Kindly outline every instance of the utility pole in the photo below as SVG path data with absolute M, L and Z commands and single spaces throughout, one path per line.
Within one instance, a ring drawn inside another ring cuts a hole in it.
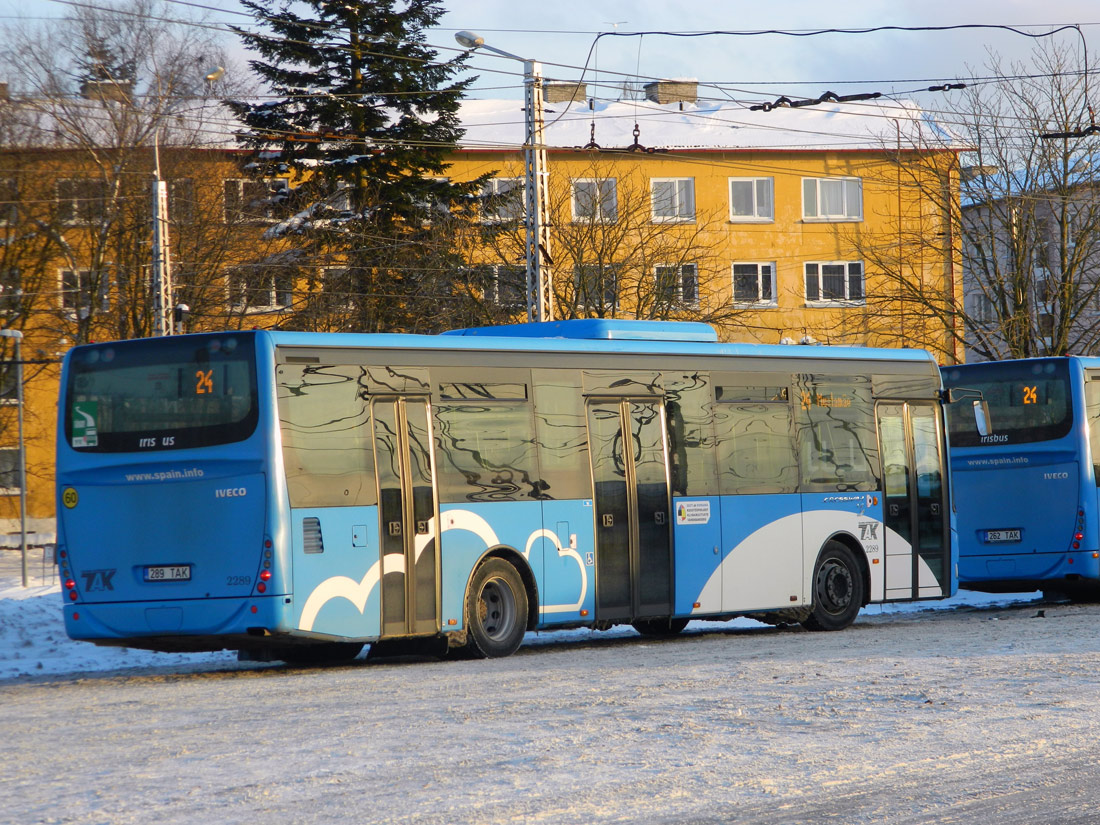
M 525 122 L 527 133 L 524 148 L 525 172 L 526 237 L 525 241 L 529 321 L 551 321 L 554 316 L 551 261 L 549 256 L 550 242 L 549 223 L 548 167 L 544 143 L 543 90 L 540 64 L 533 60 L 524 60 L 525 84 Z
M 155 135 L 154 142 L 155 166 L 153 200 L 154 227 L 153 233 L 152 280 L 154 320 L 153 336 L 165 336 L 173 333 L 171 300 L 173 292 L 169 240 L 167 183 L 161 177 L 159 154 L 159 140 Z
M 524 147 L 525 183 L 525 238 L 528 321 L 551 321 L 554 317 L 549 222 L 548 168 L 544 143 L 543 82 L 540 63 L 502 50 L 487 44 L 481 36 L 469 31 L 461 31 L 455 34 L 456 41 L 465 48 L 472 50 L 480 48 L 523 63 L 525 88 L 525 136 Z

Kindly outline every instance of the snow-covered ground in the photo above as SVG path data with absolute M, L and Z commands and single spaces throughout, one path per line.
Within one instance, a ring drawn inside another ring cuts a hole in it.
M 44 551 L 35 547 L 29 566 L 29 587 L 22 587 L 21 556 L 18 551 L 0 549 L 0 680 L 31 675 L 65 674 L 179 666 L 223 668 L 236 662 L 236 654 L 226 651 L 211 653 L 160 653 L 127 648 L 101 647 L 85 642 L 75 642 L 67 637 L 62 620 L 60 588 L 52 567 L 42 561 Z M 1018 604 L 1041 597 L 1038 593 L 993 595 L 961 591 L 955 598 L 941 601 L 868 606 L 859 617 L 928 610 L 939 611 L 971 606 Z M 581 641 L 591 637 L 606 638 L 637 635 L 626 626 L 600 632 L 577 630 L 527 635 L 527 645 L 553 644 L 564 640 Z M 761 627 L 751 619 L 736 619 L 726 627 Z M 693 625 L 714 629 L 716 624 L 699 622 Z

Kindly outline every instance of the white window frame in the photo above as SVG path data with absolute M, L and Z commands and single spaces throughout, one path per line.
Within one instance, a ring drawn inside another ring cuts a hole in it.
M 60 223 L 65 226 L 92 226 L 102 222 L 105 216 L 107 202 L 109 195 L 107 185 L 102 179 L 83 177 L 81 178 L 61 178 L 56 181 L 56 192 Z M 81 186 L 90 183 L 89 189 L 99 189 L 98 197 L 82 197 Z M 63 191 L 69 183 L 75 185 L 73 191 L 66 195 Z M 88 209 L 81 209 L 84 203 L 88 203 Z M 98 202 L 99 206 L 96 210 L 91 207 Z
M 349 267 L 338 265 L 321 266 L 319 270 L 320 277 L 321 293 L 323 297 L 330 300 L 329 307 L 339 309 L 350 309 L 353 305 L 351 293 L 338 293 L 334 298 L 332 290 L 332 278 L 348 273 Z M 293 288 L 290 295 L 293 302 Z
M 91 302 L 91 294 L 87 304 L 81 303 L 81 297 L 86 291 L 87 281 L 92 272 L 88 267 L 84 269 L 58 269 L 58 279 L 61 309 L 74 317 L 86 318 L 90 314 Z M 110 310 L 110 280 L 105 273 L 99 285 L 98 295 L 99 301 L 99 311 L 105 312 Z M 66 275 L 76 276 L 75 290 L 66 288 Z
M 224 218 L 226 223 L 262 224 L 275 222 L 277 219 L 271 206 L 260 206 L 249 212 L 245 192 L 246 187 L 251 184 L 266 184 L 269 196 L 289 191 L 289 178 L 285 177 L 261 178 L 226 178 L 223 182 Z M 229 184 L 233 184 L 236 191 L 235 204 L 231 204 L 230 199 L 226 196 Z M 237 212 L 240 216 L 238 221 Z
M 731 265 L 731 292 L 733 303 L 738 306 L 767 307 L 777 307 L 776 272 L 776 263 L 772 261 L 734 261 Z M 751 273 L 737 273 L 739 267 L 751 267 L 755 268 L 756 290 L 756 297 L 751 300 L 745 300 L 737 297 L 737 281 L 738 275 L 747 275 Z
M 238 298 L 242 298 L 247 294 L 258 294 L 263 287 L 246 284 L 244 279 L 249 274 L 246 267 L 230 271 L 229 296 L 229 304 L 231 311 L 253 314 L 284 312 L 292 309 L 294 297 L 294 285 L 292 276 L 289 288 L 284 284 L 280 289 L 277 273 L 268 267 L 259 266 L 255 269 L 263 270 L 265 279 L 271 279 L 264 284 L 267 289 L 268 302 L 248 304 Z
M 23 295 L 22 280 L 22 269 L 12 266 L 0 270 L 0 314 L 5 316 L 18 314 L 21 309 Z
M 526 270 L 525 266 L 494 265 L 489 267 L 492 277 L 492 283 L 491 290 L 493 303 L 506 310 L 522 310 L 527 308 L 527 293 Z M 519 287 L 513 298 L 508 294 L 508 290 L 501 282 L 501 275 L 509 272 L 514 276 L 519 275 L 517 283 Z
M 819 307 L 824 306 L 857 306 L 866 304 L 866 273 L 862 261 L 806 261 L 803 266 L 804 282 L 807 306 Z M 824 297 L 825 277 L 841 277 L 844 288 L 844 297 Z M 856 281 L 859 285 L 859 296 L 852 297 L 853 291 L 851 287 Z M 841 266 L 842 272 L 823 272 L 824 267 L 836 268 Z M 810 277 L 816 279 L 816 289 L 810 289 Z M 811 268 L 817 270 L 811 274 Z M 859 278 L 853 282 L 852 278 Z
M 3 467 L 4 462 L 0 460 L 0 480 L 5 480 L 4 475 L 15 476 L 12 480 L 16 483 L 11 486 L 0 486 L 0 496 L 12 496 L 19 495 L 21 491 L 18 483 L 19 477 L 19 470 L 20 448 L 17 446 L 5 446 L 0 448 L 0 454 L 10 457 L 11 468 L 5 471 Z M 17 404 L 17 400 L 13 398 L 11 401 L 5 401 L 0 403 Z
M 650 182 L 652 222 L 657 223 L 693 223 L 695 219 L 695 179 L 691 177 L 680 177 L 678 178 L 652 178 Z
M 863 220 L 863 196 L 862 179 L 857 177 L 802 177 L 803 220 L 809 222 L 857 222 Z M 840 210 L 836 211 L 822 202 L 830 196 L 840 201 Z M 823 196 L 823 190 L 833 190 L 837 190 Z
M 678 264 L 657 265 L 654 269 L 654 277 L 655 291 L 660 301 L 666 296 L 661 295 L 661 282 L 662 270 L 673 271 L 675 279 L 675 292 L 672 296 L 676 303 L 688 307 L 697 307 L 699 303 L 699 272 L 697 263 L 684 263 Z M 684 290 L 685 282 L 691 283 L 691 290 Z M 685 294 L 689 291 L 694 294 Z
M 774 222 L 775 205 L 774 194 L 774 177 L 731 177 L 726 180 L 729 202 L 729 221 L 739 223 L 745 222 L 768 223 Z M 752 214 L 735 213 L 733 189 L 736 184 L 751 184 L 753 208 Z
M 614 267 L 601 267 L 595 264 L 582 264 L 574 267 L 574 280 L 575 302 L 577 306 L 586 310 L 600 309 L 614 313 L 619 307 L 619 297 L 618 291 L 619 271 Z M 584 299 L 591 297 L 590 290 L 581 288 L 582 283 L 588 285 L 594 273 L 598 274 L 602 282 L 602 295 L 596 296 L 601 303 L 595 304 L 591 303 Z
M 577 178 L 571 180 L 571 197 L 573 222 L 612 223 L 617 222 L 617 178 Z M 587 194 L 579 197 L 579 192 L 586 189 L 592 190 Z
M 481 190 L 482 204 L 480 221 L 485 224 L 500 224 L 523 220 L 526 212 L 525 189 L 525 179 L 521 177 L 496 177 L 486 180 Z M 500 209 L 495 207 L 504 205 L 503 200 L 491 205 L 490 199 L 499 198 L 513 192 L 517 192 L 517 202 L 514 208 Z

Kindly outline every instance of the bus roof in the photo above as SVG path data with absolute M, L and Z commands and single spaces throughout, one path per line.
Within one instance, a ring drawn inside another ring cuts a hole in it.
M 325 333 L 266 331 L 275 346 L 299 347 L 433 350 L 450 351 L 530 351 L 569 353 L 610 353 L 762 357 L 793 359 L 861 360 L 927 363 L 936 366 L 933 356 L 925 350 L 807 345 L 775 345 L 744 343 L 720 343 L 712 327 L 703 323 L 607 319 L 583 319 L 455 330 L 438 335 L 386 333 Z

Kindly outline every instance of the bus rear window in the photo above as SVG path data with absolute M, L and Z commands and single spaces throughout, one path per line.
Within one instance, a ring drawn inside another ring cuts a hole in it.
M 184 336 L 128 341 L 82 347 L 74 351 L 68 367 L 64 417 L 66 442 L 76 450 L 91 452 L 145 452 L 217 445 L 243 440 L 253 432 L 258 421 L 254 336 L 250 333 L 229 333 L 220 335 Z
M 978 433 L 972 401 L 964 401 L 947 405 L 950 442 L 952 446 L 989 446 L 1046 441 L 1061 438 L 1070 431 L 1072 424 L 1072 405 L 1069 381 L 1069 363 L 1066 359 L 994 362 L 943 368 L 943 381 L 948 388 L 964 388 L 979 390 L 990 408 L 990 435 L 982 436 Z

